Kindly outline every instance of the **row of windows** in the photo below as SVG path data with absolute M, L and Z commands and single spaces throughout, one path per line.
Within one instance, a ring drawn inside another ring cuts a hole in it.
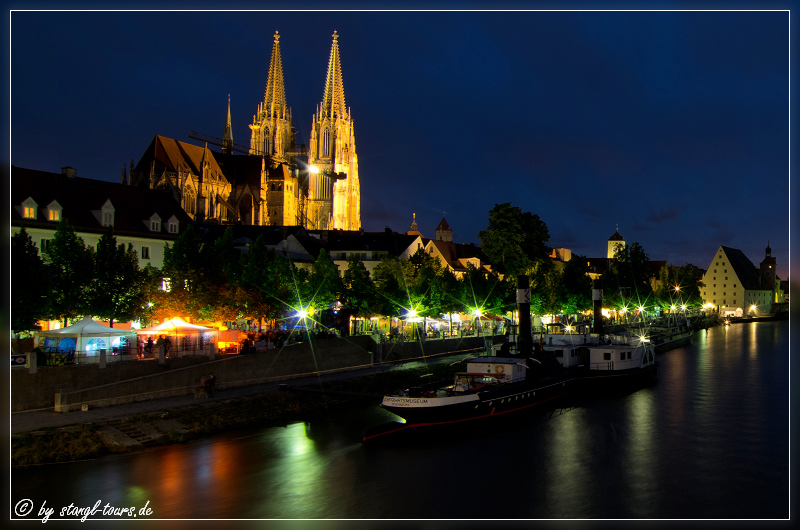
M 619 360 L 631 359 L 631 354 L 632 354 L 631 350 L 626 352 L 620 352 L 620 358 Z M 610 352 L 604 352 L 604 360 L 606 361 L 610 361 L 611 359 L 612 353 Z
M 35 219 L 36 215 L 35 208 L 31 207 L 23 207 L 23 217 L 26 219 Z M 51 221 L 56 221 L 56 222 L 60 220 L 60 211 L 58 210 L 48 209 L 48 220 Z

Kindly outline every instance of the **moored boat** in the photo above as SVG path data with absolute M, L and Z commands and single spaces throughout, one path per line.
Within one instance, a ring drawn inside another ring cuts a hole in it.
M 367 441 L 386 434 L 416 428 L 460 423 L 497 417 L 549 403 L 569 394 L 578 388 L 578 371 L 561 368 L 552 357 L 530 357 L 500 357 L 486 356 L 467 360 L 466 371 L 455 373 L 451 385 L 411 388 L 385 396 L 381 404 L 382 408 L 404 419 L 405 423 L 394 422 L 371 429 L 364 436 L 363 441 Z
M 590 382 L 611 379 L 642 380 L 655 377 L 657 370 L 654 345 L 646 337 L 631 335 L 615 335 L 607 337 L 604 343 L 589 346 L 588 372 L 586 372 L 585 379 Z

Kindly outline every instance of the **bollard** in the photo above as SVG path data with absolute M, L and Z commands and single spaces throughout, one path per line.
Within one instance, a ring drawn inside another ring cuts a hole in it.
M 158 346 L 157 355 L 159 364 L 165 364 L 165 349 L 163 344 Z
M 103 369 L 106 368 L 107 356 L 107 350 L 103 349 L 100 350 L 99 363 L 99 368 Z

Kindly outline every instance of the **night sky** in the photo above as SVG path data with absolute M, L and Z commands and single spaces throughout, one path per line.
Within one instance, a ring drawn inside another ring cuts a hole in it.
M 639 242 L 652 259 L 707 267 L 719 245 L 741 249 L 757 266 L 769 241 L 783 280 L 789 273 L 789 12 L 442 12 L 12 12 L 10 19 L 10 164 L 58 173 L 63 166 L 75 167 L 80 177 L 118 181 L 123 165 L 138 161 L 156 134 L 189 142 L 190 129 L 221 138 L 230 94 L 234 142 L 249 146 L 249 125 L 264 94 L 274 31 L 279 31 L 285 87 L 300 142 L 308 144 L 312 115 L 322 97 L 334 29 L 338 32 L 345 97 L 353 115 L 362 192 L 363 229 L 407 231 L 415 211 L 420 231 L 429 238 L 444 214 L 458 242 L 476 242 L 494 204 L 508 202 L 540 216 L 550 229 L 550 245 L 592 257 L 605 256 L 607 240 L 617 227 L 628 243 Z

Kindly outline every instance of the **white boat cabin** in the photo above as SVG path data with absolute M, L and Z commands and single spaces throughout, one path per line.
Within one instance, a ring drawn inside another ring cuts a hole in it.
M 655 364 L 654 346 L 648 340 L 637 337 L 627 337 L 619 338 L 615 337 L 610 343 L 589 347 L 589 370 L 604 371 L 614 371 L 638 369 Z
M 526 367 L 524 359 L 520 359 L 496 357 L 485 357 L 468 360 L 466 372 L 456 372 L 453 390 L 460 392 L 479 389 L 488 384 L 515 382 L 524 380 L 526 376 Z

